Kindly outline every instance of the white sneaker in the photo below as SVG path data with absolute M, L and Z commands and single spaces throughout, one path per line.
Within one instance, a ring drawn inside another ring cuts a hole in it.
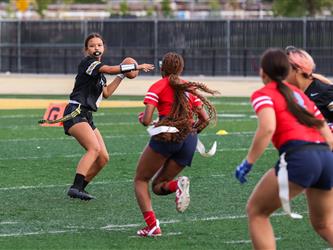
M 159 226 L 159 220 L 156 220 L 156 226 L 152 228 L 150 228 L 147 226 L 142 229 L 138 231 L 137 230 L 137 235 L 141 237 L 154 237 L 161 236 L 162 234 L 162 232 Z
M 189 192 L 190 182 L 189 178 L 185 176 L 178 178 L 178 184 L 177 182 L 178 187 L 176 191 L 176 198 L 175 203 L 176 201 L 176 210 L 179 212 L 183 212 L 188 208 L 190 201 L 190 196 Z

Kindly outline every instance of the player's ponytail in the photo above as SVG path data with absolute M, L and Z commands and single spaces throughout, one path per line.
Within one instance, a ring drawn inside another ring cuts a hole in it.
M 283 81 L 287 76 L 289 72 L 290 68 L 290 64 L 287 56 L 283 50 L 277 49 L 268 49 L 263 55 L 261 59 L 261 67 L 264 73 L 268 75 L 271 79 L 277 83 L 277 87 L 279 91 L 284 97 L 287 103 L 288 110 L 295 116 L 298 122 L 309 127 L 315 127 L 319 128 L 323 125 L 323 121 L 316 119 L 313 114 L 308 111 L 303 107 L 295 101 L 296 98 L 293 92 Z

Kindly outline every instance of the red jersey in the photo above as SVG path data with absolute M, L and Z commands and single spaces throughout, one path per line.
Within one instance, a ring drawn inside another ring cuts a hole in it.
M 274 109 L 276 118 L 276 128 L 272 140 L 273 145 L 278 149 L 286 142 L 292 140 L 300 140 L 312 142 L 325 142 L 324 138 L 321 136 L 319 131 L 315 128 L 311 128 L 301 124 L 297 120 L 297 118 L 292 115 L 287 108 L 287 102 L 277 88 L 277 82 L 270 82 L 260 89 L 254 92 L 251 97 L 251 102 L 255 112 L 258 113 L 261 109 L 269 107 Z M 285 84 L 292 90 L 298 104 L 314 115 L 318 119 L 323 120 L 324 118 L 313 102 L 300 90 L 296 87 L 287 83 Z
M 167 116 L 171 111 L 174 100 L 174 91 L 171 86 L 170 86 L 168 77 L 165 77 L 160 80 L 154 83 L 149 89 L 144 99 L 144 104 L 150 104 L 154 105 L 157 109 L 159 114 L 159 116 Z M 197 97 L 193 95 L 190 93 L 187 94 L 189 102 L 192 108 L 195 107 L 201 106 L 202 104 L 201 100 Z

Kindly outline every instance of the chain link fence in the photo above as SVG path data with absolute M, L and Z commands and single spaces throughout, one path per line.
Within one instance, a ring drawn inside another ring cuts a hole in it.
M 166 52 L 174 51 L 183 55 L 185 62 L 185 75 L 230 76 L 245 76 L 258 75 L 260 54 L 269 47 L 278 47 L 283 48 L 290 45 L 306 49 L 313 57 L 317 66 L 317 71 L 328 76 L 332 76 L 333 58 L 333 20 L 299 19 L 240 20 L 191 20 L 187 21 L 171 20 L 132 20 L 70 21 L 0 21 L 0 72 L 48 74 L 46 73 L 71 74 L 76 73 L 77 65 L 83 56 L 83 45 L 85 37 L 92 32 L 99 32 L 106 40 L 107 50 L 103 58 L 104 62 L 113 65 L 119 64 L 125 56 L 130 56 L 134 58 L 140 63 L 154 63 L 156 66 Z M 155 71 L 146 74 L 159 74 L 158 66 Z

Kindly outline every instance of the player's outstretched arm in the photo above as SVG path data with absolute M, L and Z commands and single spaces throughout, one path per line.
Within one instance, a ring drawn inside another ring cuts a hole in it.
M 99 72 L 112 75 L 122 73 L 126 73 L 132 71 L 139 70 L 143 70 L 144 72 L 148 72 L 154 69 L 154 65 L 152 64 L 141 64 L 137 65 L 133 63 L 134 64 L 124 64 L 111 66 L 109 65 L 103 65 L 99 70 Z

